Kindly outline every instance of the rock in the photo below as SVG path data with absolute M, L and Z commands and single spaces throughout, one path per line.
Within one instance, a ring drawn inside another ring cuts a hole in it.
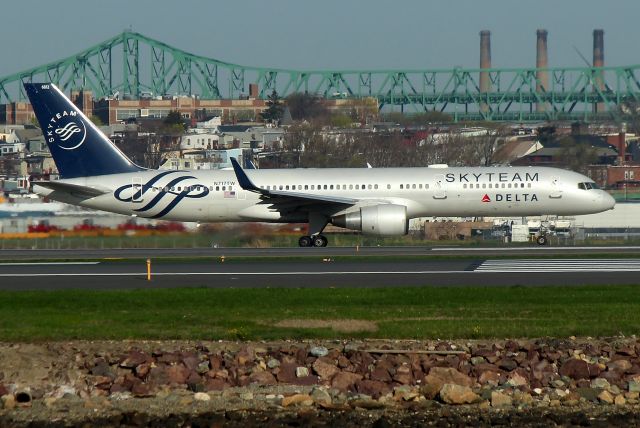
M 331 386 L 343 392 L 345 392 L 353 388 L 356 382 L 362 379 L 362 375 L 354 373 L 346 372 L 339 372 L 332 378 L 331 382 Z
M 269 369 L 275 369 L 275 368 L 280 366 L 280 361 L 274 358 L 272 358 L 268 360 L 266 364 Z
M 623 395 L 617 395 L 614 400 L 614 404 L 617 406 L 623 406 L 626 404 L 626 400 Z
M 371 380 L 361 380 L 355 383 L 355 387 L 356 391 L 360 394 L 364 394 L 370 396 L 375 399 L 377 399 L 386 394 L 391 392 L 391 387 L 387 383 L 379 381 Z
M 517 387 L 525 385 L 529 385 L 527 379 L 523 377 L 523 376 L 516 372 L 514 372 L 509 376 L 509 380 L 507 381 L 507 385 L 510 386 Z
M 445 384 L 452 384 L 470 387 L 473 385 L 472 379 L 468 376 L 461 373 L 457 370 L 453 368 L 432 367 L 430 370 L 428 375 L 423 379 L 423 384 L 435 384 L 441 386 Z
M 284 407 L 295 406 L 293 405 L 309 406 L 313 405 L 313 399 L 307 394 L 295 394 L 295 395 L 284 397 L 281 404 Z
M 620 373 L 625 373 L 629 371 L 632 367 L 632 363 L 625 359 L 619 359 L 617 360 L 611 361 L 606 364 L 608 370 L 612 371 L 616 371 Z
M 17 404 L 15 399 L 13 395 L 11 394 L 6 394 L 1 397 L 0 398 L 2 402 L 3 406 L 3 408 L 8 410 L 13 409 L 15 408 Z
M 590 366 L 587 362 L 580 359 L 571 358 L 563 363 L 559 370 L 559 375 L 569 377 L 573 379 L 588 379 L 597 375 L 592 375 L 592 372 L 590 370 Z
M 103 360 L 99 360 L 94 367 L 90 369 L 89 373 L 95 376 L 105 376 L 113 379 L 116 377 L 112 370 L 110 366 L 107 362 Z M 1 394 L 2 391 L 0 391 L 0 396 L 5 394 Z
M 420 392 L 427 400 L 431 400 L 435 399 L 440 391 L 441 385 L 437 383 L 428 383 L 421 386 L 420 387 Z
M 512 406 L 513 401 L 511 397 L 504 393 L 497 391 L 491 391 L 491 407 L 505 407 Z
M 327 348 L 322 346 L 313 346 L 309 351 L 309 352 L 312 356 L 317 357 L 317 358 L 326 356 L 329 352 Z
M 412 369 L 408 366 L 403 365 L 397 368 L 396 373 L 393 377 L 393 380 L 401 384 L 406 385 L 411 384 L 413 380 Z
M 501 360 L 496 363 L 499 368 L 506 371 L 511 371 L 517 368 L 518 366 L 517 362 L 512 359 L 506 358 Z
M 309 376 L 309 369 L 306 367 L 296 367 L 296 371 L 295 373 L 297 378 L 305 377 Z
M 480 401 L 480 397 L 472 391 L 470 387 L 466 386 L 463 386 L 456 384 L 445 383 L 442 387 L 439 393 L 440 397 L 442 401 L 448 404 L 469 404 L 474 403 Z
M 190 354 L 184 357 L 183 357 L 182 361 L 183 365 L 191 371 L 195 371 L 200 363 L 201 362 L 199 358 L 195 355 Z M 205 371 L 208 371 L 208 360 L 207 363 L 207 370 Z
M 202 392 L 196 392 L 193 397 L 195 401 L 200 401 L 204 402 L 212 400 L 211 399 L 210 395 L 206 393 Z
M 420 396 L 420 391 L 413 387 L 407 385 L 403 385 L 394 388 L 393 393 L 395 400 L 411 401 Z
M 207 379 L 205 382 L 204 386 L 205 390 L 210 391 L 219 391 L 223 390 L 227 387 L 229 386 L 224 379 L 214 378 L 212 379 Z
M 533 402 L 533 398 L 530 393 L 521 391 L 516 389 L 513 394 L 513 402 L 519 405 L 531 405 Z
M 501 378 L 501 374 L 495 371 L 488 370 L 483 372 L 482 372 L 478 378 L 478 382 L 482 385 L 488 384 L 489 385 L 496 386 L 498 385 Z
M 190 371 L 185 366 L 181 365 L 175 365 L 167 367 L 166 371 L 167 376 L 169 384 L 185 384 L 190 375 Z
M 610 385 L 607 379 L 601 378 L 596 378 L 591 380 L 591 388 L 604 389 L 609 389 Z
M 614 402 L 614 398 L 611 393 L 605 390 L 602 390 L 598 395 L 598 399 L 602 402 L 609 404 L 611 404 Z
M 322 388 L 314 387 L 316 388 L 313 388 L 310 395 L 314 402 L 319 404 L 323 404 L 327 405 L 332 403 L 332 399 L 331 396 L 326 389 Z
M 131 393 L 136 397 L 149 397 L 153 395 L 151 392 L 151 388 L 148 384 L 141 382 L 137 382 L 132 386 Z
M 209 361 L 207 360 L 208 361 L 203 361 L 198 364 L 195 369 L 196 372 L 201 375 L 206 373 L 210 370 Z
M 487 363 L 484 357 L 480 356 L 475 356 L 477 357 L 472 357 L 470 360 L 471 364 L 475 366 L 475 365 Z
M 151 363 L 154 359 L 149 355 L 137 350 L 130 350 L 129 353 L 122 357 L 120 363 L 119 362 L 120 367 L 127 368 L 134 368 L 139 365 L 145 363 Z
M 326 381 L 330 381 L 333 376 L 341 370 L 334 365 L 326 362 L 321 359 L 319 359 L 314 362 L 312 366 L 315 373 L 319 376 L 321 380 Z
M 628 382 L 628 391 L 631 392 L 640 392 L 640 381 L 632 380 Z
M 599 391 L 595 389 L 589 388 L 578 388 L 574 391 L 582 398 L 583 398 L 588 401 L 594 402 L 598 400 Z
M 390 374 L 388 370 L 384 367 L 376 366 L 370 375 L 370 379 L 373 380 L 384 382 L 391 382 L 392 379 Z
M 256 383 L 262 385 L 276 385 L 277 383 L 276 379 L 270 372 L 266 371 L 261 371 L 253 373 L 249 376 L 249 383 Z

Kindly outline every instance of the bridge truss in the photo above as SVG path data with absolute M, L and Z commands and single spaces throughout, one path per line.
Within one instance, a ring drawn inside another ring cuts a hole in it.
M 618 119 L 622 103 L 640 103 L 640 65 L 613 67 L 537 68 L 484 69 L 394 70 L 363 71 L 353 70 L 331 71 L 309 71 L 243 66 L 192 54 L 134 32 L 127 31 L 69 57 L 8 76 L 0 78 L 0 104 L 27 100 L 21 82 L 50 81 L 67 91 L 74 89 L 90 89 L 96 98 L 108 97 L 117 92 L 123 97 L 137 98 L 144 94 L 163 95 L 197 95 L 204 99 L 235 99 L 247 96 L 250 82 L 258 85 L 260 98 L 265 98 L 274 90 L 283 97 L 295 92 L 308 92 L 328 99 L 343 98 L 353 99 L 374 97 L 381 108 L 414 112 L 436 111 L 448 113 L 457 121 L 466 120 L 510 121 L 577 120 L 589 121 Z M 483 71 L 488 76 L 489 88 L 480 89 L 480 75 Z

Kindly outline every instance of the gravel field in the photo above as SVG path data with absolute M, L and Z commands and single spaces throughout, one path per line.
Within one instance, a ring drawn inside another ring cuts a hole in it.
M 96 426 L 240 427 L 267 426 L 330 426 L 377 427 L 400 426 L 640 426 L 640 340 L 617 337 L 483 341 L 422 341 L 228 342 L 122 341 L 0 344 L 0 427 L 41 426 L 69 427 Z

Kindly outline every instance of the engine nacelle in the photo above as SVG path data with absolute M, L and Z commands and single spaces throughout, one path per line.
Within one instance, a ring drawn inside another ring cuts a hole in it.
M 391 204 L 381 204 L 379 205 L 363 207 L 358 210 L 332 217 L 331 223 L 337 226 L 353 230 L 361 231 L 363 234 L 385 236 L 391 236 L 404 235 L 408 234 L 408 223 L 406 206 Z

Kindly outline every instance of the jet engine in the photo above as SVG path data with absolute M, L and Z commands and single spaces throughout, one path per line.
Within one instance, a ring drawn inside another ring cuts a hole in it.
M 391 204 L 381 204 L 373 206 L 366 206 L 354 211 L 332 217 L 331 222 L 333 225 L 353 230 L 361 231 L 363 234 L 383 236 L 406 235 L 408 232 L 407 206 Z

